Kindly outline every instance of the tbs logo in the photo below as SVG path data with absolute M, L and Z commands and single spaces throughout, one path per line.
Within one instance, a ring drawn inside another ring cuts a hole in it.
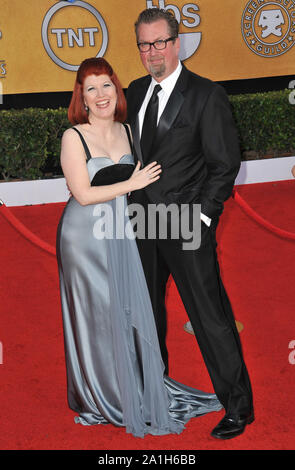
M 6 66 L 5 61 L 1 60 L 0 61 L 0 78 L 1 78 L 5 77 L 6 73 Z
M 165 0 L 158 0 L 158 2 L 155 0 L 146 0 L 146 8 L 159 8 L 163 9 L 168 10 L 174 13 L 176 19 L 179 23 L 187 28 L 194 28 L 200 25 L 200 17 L 198 13 L 199 8 L 196 4 L 192 3 L 188 3 L 183 6 L 180 13 L 180 8 L 172 4 L 165 5 Z M 179 55 L 181 62 L 187 59 L 193 55 L 199 47 L 201 39 L 201 32 L 185 32 L 179 34 L 180 40 L 180 51 Z M 185 19 L 181 20 L 181 12 L 184 18 Z

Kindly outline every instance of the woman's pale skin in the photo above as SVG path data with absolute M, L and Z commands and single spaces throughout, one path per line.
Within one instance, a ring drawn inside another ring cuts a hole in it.
M 115 163 L 119 163 L 122 156 L 131 152 L 125 128 L 121 123 L 114 121 L 114 116 L 117 99 L 117 95 L 115 86 L 108 75 L 88 75 L 84 81 L 83 90 L 84 103 L 89 109 L 89 120 L 90 124 L 86 123 L 75 126 L 83 134 L 93 158 L 108 157 Z M 67 129 L 63 135 L 61 145 L 61 165 L 68 187 L 75 198 L 82 206 L 105 202 L 135 190 L 143 188 L 156 181 L 160 178 L 161 168 L 156 162 L 151 163 L 141 170 L 139 161 L 132 175 L 128 180 L 110 185 L 91 187 L 87 169 L 85 152 L 78 134 L 72 129 Z

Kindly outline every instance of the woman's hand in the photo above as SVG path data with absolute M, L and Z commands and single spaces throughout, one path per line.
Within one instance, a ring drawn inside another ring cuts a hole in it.
M 160 178 L 160 174 L 162 170 L 161 165 L 156 162 L 152 162 L 142 169 L 140 170 L 141 163 L 138 162 L 132 176 L 128 179 L 132 186 L 130 191 L 141 189 L 147 186 L 156 181 Z

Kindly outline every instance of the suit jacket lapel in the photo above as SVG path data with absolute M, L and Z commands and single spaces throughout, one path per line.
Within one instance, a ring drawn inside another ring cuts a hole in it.
M 183 103 L 184 99 L 183 95 L 178 90 L 174 90 L 171 95 L 165 108 L 160 118 L 157 128 L 156 134 L 153 145 L 155 145 L 163 139 L 164 135 L 168 132 L 176 118 L 178 114 Z
M 173 124 L 181 108 L 184 101 L 184 93 L 187 83 L 187 79 L 188 75 L 187 70 L 184 66 L 180 75 L 170 96 L 166 106 L 160 118 L 157 128 L 156 136 L 155 136 L 153 144 L 153 149 L 156 149 L 163 139 L 165 135 L 169 130 Z

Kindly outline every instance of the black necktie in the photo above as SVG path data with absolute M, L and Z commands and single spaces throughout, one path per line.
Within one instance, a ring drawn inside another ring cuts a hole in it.
M 151 149 L 157 125 L 158 103 L 158 94 L 162 88 L 158 83 L 154 88 L 153 93 L 147 106 L 144 118 L 141 136 L 141 147 L 144 159 L 147 160 L 149 153 Z

